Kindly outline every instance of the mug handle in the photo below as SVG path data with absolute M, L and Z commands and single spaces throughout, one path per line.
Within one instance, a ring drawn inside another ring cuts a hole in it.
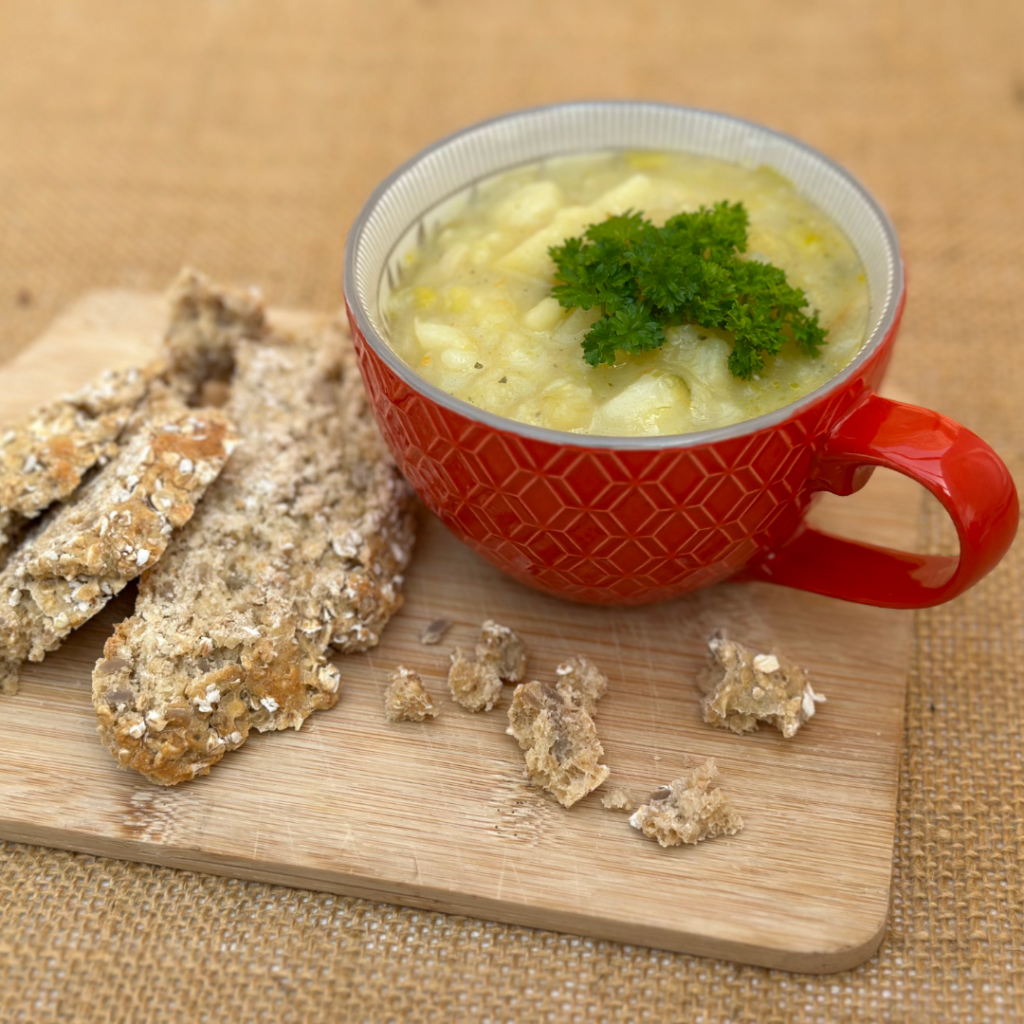
M 923 485 L 940 500 L 954 522 L 960 541 L 959 557 L 915 554 L 843 539 L 803 524 L 785 543 L 742 572 L 741 579 L 766 581 L 858 603 L 895 608 L 923 608 L 949 601 L 982 579 L 1002 558 L 1015 538 L 1019 517 L 1018 495 L 1008 469 L 991 448 L 971 431 L 934 411 L 883 398 L 869 391 L 832 430 L 812 469 L 811 488 L 848 496 L 863 487 L 876 465 L 898 471 Z

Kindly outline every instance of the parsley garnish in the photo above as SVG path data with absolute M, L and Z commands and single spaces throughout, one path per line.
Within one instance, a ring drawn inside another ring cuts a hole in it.
M 765 368 L 765 355 L 775 355 L 791 337 L 805 353 L 815 357 L 826 340 L 816 313 L 803 313 L 807 300 L 804 291 L 789 285 L 783 271 L 770 264 L 740 259 L 737 254 L 746 251 L 748 216 L 743 204 L 724 201 L 694 213 L 679 213 L 658 229 L 640 213 L 630 211 L 589 227 L 584 234 L 548 251 L 558 267 L 552 292 L 564 308 L 599 309 L 602 315 L 583 340 L 584 359 L 592 366 L 615 364 L 617 351 L 633 355 L 660 347 L 666 340 L 664 328 L 688 323 L 731 332 L 734 346 L 727 365 L 734 376 L 746 380 Z

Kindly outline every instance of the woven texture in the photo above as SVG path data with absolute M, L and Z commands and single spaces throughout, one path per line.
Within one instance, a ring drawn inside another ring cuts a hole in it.
M 84 289 L 107 286 L 161 287 L 186 260 L 223 279 L 261 283 L 275 304 L 328 309 L 338 304 L 345 230 L 373 185 L 406 156 L 446 132 L 499 111 L 565 99 L 616 96 L 655 99 L 725 110 L 797 135 L 846 165 L 873 190 L 895 220 L 910 268 L 910 298 L 891 377 L 902 390 L 966 423 L 992 443 L 1024 482 L 1024 362 L 1017 353 L 1024 322 L 1024 4 L 1007 0 L 968 5 L 917 0 L 633 3 L 449 0 L 275 3 L 240 0 L 2 2 L 0 6 L 0 359 L 14 354 Z M 0 843 L 0 1021 L 562 1021 L 613 1022 L 1012 1021 L 1024 1019 L 1024 764 L 1022 760 L 1024 561 L 1019 543 L 995 574 L 958 602 L 917 615 L 900 788 L 891 928 L 879 955 L 857 970 L 825 978 L 799 976 L 252 883 L 227 880 Z M 921 542 L 938 551 L 955 547 L 945 520 L 922 502 Z

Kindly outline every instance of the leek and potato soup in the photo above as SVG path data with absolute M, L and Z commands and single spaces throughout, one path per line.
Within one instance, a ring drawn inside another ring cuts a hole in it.
M 676 434 L 725 426 L 777 409 L 821 386 L 850 362 L 866 338 L 869 298 L 864 270 L 846 235 L 776 172 L 687 154 L 640 152 L 565 158 L 516 169 L 480 184 L 458 213 L 406 257 L 402 278 L 387 300 L 389 343 L 425 380 L 482 409 L 528 424 L 585 434 L 631 436 Z

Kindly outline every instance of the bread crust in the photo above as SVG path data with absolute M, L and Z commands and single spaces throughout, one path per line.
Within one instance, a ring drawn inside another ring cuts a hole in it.
M 242 442 L 188 526 L 175 537 L 161 562 L 143 577 L 134 615 L 116 628 L 93 675 L 94 705 L 101 735 L 121 766 L 139 771 L 152 781 L 169 786 L 208 773 L 226 752 L 243 744 L 250 732 L 299 727 L 312 711 L 331 707 L 338 699 L 341 673 L 327 658 L 329 647 L 355 652 L 376 645 L 382 628 L 401 603 L 400 587 L 413 542 L 412 494 L 389 457 L 370 414 L 346 331 L 334 322 L 309 337 L 265 336 L 259 343 L 241 339 L 234 346 L 235 371 L 227 412 L 238 427 Z
M 233 371 L 237 345 L 242 339 L 259 340 L 267 334 L 268 330 L 261 294 L 257 288 L 237 289 L 215 285 L 208 277 L 191 268 L 184 268 L 170 289 L 171 317 L 164 339 L 164 348 L 169 365 L 169 376 L 172 384 L 191 401 L 199 401 L 203 389 L 229 380 Z

